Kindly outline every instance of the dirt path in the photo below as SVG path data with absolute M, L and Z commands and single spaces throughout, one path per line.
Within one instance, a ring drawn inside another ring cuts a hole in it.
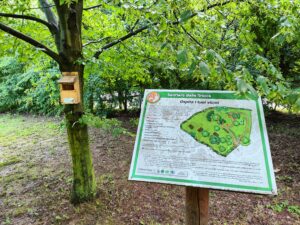
M 177 186 L 143 183 L 145 182 L 128 182 L 127 179 L 134 142 L 134 138 L 126 136 L 115 138 L 97 129 L 90 129 L 92 147 L 98 187 L 98 195 L 95 201 L 75 206 L 69 204 L 69 193 L 72 180 L 70 156 L 68 152 L 65 131 L 61 131 L 59 121 L 50 118 L 0 115 L 0 225 L 8 224 L 25 225 L 33 224 L 40 225 L 44 224 L 105 225 L 139 225 L 147 224 L 151 225 L 184 224 L 184 188 Z M 211 224 L 287 225 L 300 225 L 300 141 L 299 137 L 300 129 L 300 118 L 288 117 L 277 114 L 267 118 L 268 128 L 279 193 L 276 197 L 216 191 L 211 191 L 211 203 L 210 208 Z M 126 126 L 134 132 L 136 128 L 127 122 Z

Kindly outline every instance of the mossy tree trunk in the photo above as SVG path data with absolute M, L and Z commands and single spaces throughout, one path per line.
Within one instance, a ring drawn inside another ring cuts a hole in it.
M 71 199 L 74 204 L 82 202 L 93 199 L 96 191 L 96 187 L 94 171 L 93 167 L 92 156 L 89 145 L 88 130 L 86 125 L 78 122 L 82 115 L 80 112 L 74 112 L 66 108 L 66 121 L 68 137 L 69 145 L 72 158 L 73 172 L 73 186 L 71 195 Z
M 59 40 L 60 40 L 58 48 L 60 57 L 62 61 L 60 64 L 60 68 L 61 72 L 78 72 L 81 91 L 81 103 L 76 105 L 66 105 L 64 110 L 67 127 L 69 146 L 72 158 L 73 170 L 73 175 L 72 202 L 77 203 L 83 202 L 94 198 L 96 191 L 96 187 L 92 156 L 89 145 L 89 141 L 87 125 L 79 122 L 84 113 L 83 92 L 83 82 L 84 66 L 79 63 L 82 58 L 82 49 L 81 28 L 82 20 L 83 0 L 79 0 L 73 3 L 69 6 L 65 4 L 60 5 L 59 0 L 55 0 L 55 2 L 59 19 Z

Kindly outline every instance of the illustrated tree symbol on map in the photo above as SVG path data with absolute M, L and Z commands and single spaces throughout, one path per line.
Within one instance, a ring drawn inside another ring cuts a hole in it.
M 224 107 L 211 107 L 196 113 L 186 120 L 180 124 L 181 129 L 193 137 L 197 141 L 210 147 L 213 151 L 222 156 L 226 157 L 235 149 L 240 145 L 245 146 L 249 146 L 251 141 L 250 138 L 252 123 L 251 110 L 247 109 L 240 108 Z

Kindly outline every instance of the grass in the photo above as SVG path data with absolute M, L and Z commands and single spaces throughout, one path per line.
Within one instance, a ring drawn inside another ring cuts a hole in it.
M 296 205 L 289 205 L 287 208 L 288 212 L 289 212 L 300 217 L 300 206 Z
M 290 206 L 289 201 L 285 200 L 285 201 L 277 203 L 272 205 L 268 205 L 268 208 L 270 208 L 275 212 L 280 213 L 286 210 L 294 215 L 298 217 L 300 217 L 300 206 L 298 205 L 291 205 Z
M 26 117 L 15 114 L 5 114 L 0 116 L 0 140 L 1 146 L 10 146 L 13 142 L 18 141 L 18 139 L 29 137 L 33 135 L 42 136 L 46 137 L 46 135 L 50 136 L 56 133 L 60 126 L 56 123 L 48 121 L 40 121 L 31 117 Z M 26 140 L 29 142 L 31 140 Z
M 5 159 L 7 160 L 2 162 L 0 160 L 0 169 L 3 167 L 18 163 L 18 162 L 22 161 L 18 158 L 16 157 L 10 157 Z

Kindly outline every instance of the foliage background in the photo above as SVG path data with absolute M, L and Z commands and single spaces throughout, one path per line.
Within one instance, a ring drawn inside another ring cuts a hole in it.
M 296 113 L 300 108 L 300 53 L 299 4 L 295 1 L 280 0 L 258 1 L 177 1 L 160 0 L 148 1 L 101 1 L 100 7 L 92 8 L 88 6 L 99 5 L 98 0 L 85 1 L 85 6 L 82 31 L 83 35 L 84 56 L 77 62 L 85 65 L 85 102 L 87 111 L 98 115 L 107 116 L 117 109 L 124 111 L 138 109 L 144 89 L 149 88 L 224 90 L 237 90 L 242 93 L 250 92 L 254 94 L 257 92 L 265 98 L 270 107 L 280 106 Z M 60 75 L 56 64 L 42 54 L 41 49 L 35 49 L 0 30 L 0 112 L 13 111 L 52 115 L 62 114 L 62 108 L 59 102 L 59 95 L 57 81 Z M 8 25 L 34 38 L 55 50 L 55 45 L 48 30 L 40 24 L 32 21 L 0 17 L 0 22 Z M 0 12 L 30 15 L 45 19 L 37 1 L 12 1 L 4 0 Z M 99 60 L 93 57 L 96 51 L 120 37 L 146 26 L 148 28 L 107 50 L 102 50 Z

